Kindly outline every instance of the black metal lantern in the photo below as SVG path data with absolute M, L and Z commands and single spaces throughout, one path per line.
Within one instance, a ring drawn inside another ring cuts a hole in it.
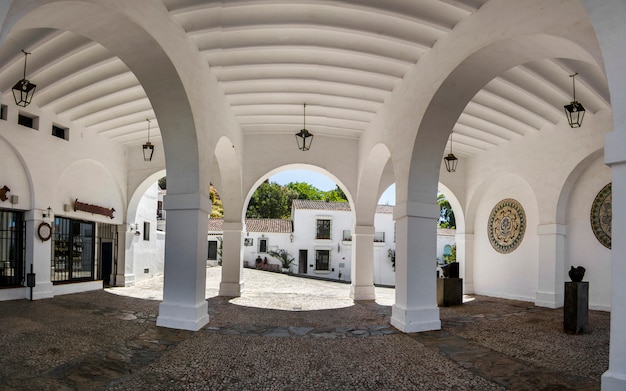
M 26 79 L 26 69 L 27 55 L 32 54 L 22 50 L 25 56 L 24 65 L 24 70 L 23 79 L 19 80 L 13 87 L 12 90 L 14 97 L 15 103 L 19 106 L 24 107 L 28 106 L 31 102 L 35 92 L 36 85 L 32 83 Z
M 154 151 L 154 145 L 149 141 L 150 133 L 150 120 L 146 119 L 148 123 L 148 138 L 147 142 L 143 145 L 143 151 L 144 161 L 151 161 Z
M 307 151 L 310 149 L 312 141 L 314 136 L 305 128 L 306 122 L 306 104 L 304 104 L 304 127 L 300 131 L 300 132 L 295 134 L 296 140 L 297 140 L 298 148 L 302 151 Z
M 582 126 L 582 123 L 585 112 L 585 110 L 582 104 L 576 100 L 575 93 L 575 77 L 579 73 L 574 73 L 576 74 L 571 75 L 573 83 L 573 101 L 569 104 L 564 106 L 568 122 L 571 128 L 578 128 Z
M 445 158 L 444 156 L 444 161 L 446 168 L 447 172 L 455 172 L 457 167 L 458 159 L 452 152 L 452 134 L 450 137 L 450 152 Z

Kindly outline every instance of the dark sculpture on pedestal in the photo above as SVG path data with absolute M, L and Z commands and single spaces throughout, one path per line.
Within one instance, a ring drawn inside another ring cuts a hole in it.
M 575 282 L 581 282 L 584 276 L 586 270 L 583 266 L 579 266 L 575 268 L 572 265 L 571 268 L 569 272 L 569 276 L 572 281 Z
M 459 278 L 459 263 L 457 262 L 452 262 L 452 263 L 442 266 L 441 267 L 444 277 L 449 278 Z

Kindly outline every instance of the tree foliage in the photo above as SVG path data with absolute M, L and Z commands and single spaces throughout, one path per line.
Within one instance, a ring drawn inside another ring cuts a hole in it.
M 222 218 L 223 216 L 223 205 L 218 193 L 213 185 L 210 185 L 210 197 L 212 204 L 212 208 L 210 216 L 212 218 Z
M 264 218 L 287 219 L 290 217 L 290 203 L 288 197 L 288 193 L 283 187 L 276 183 L 270 183 L 268 179 L 256 189 L 251 198 L 247 210 L 246 217 L 251 218 Z
M 253 194 L 249 203 L 246 215 L 249 218 L 274 218 L 289 219 L 291 216 L 291 207 L 293 199 L 316 200 L 326 200 L 334 202 L 347 202 L 347 198 L 345 194 L 338 185 L 334 190 L 327 191 L 323 191 L 307 183 L 301 182 L 291 182 L 283 187 L 275 182 L 271 183 L 266 179 L 257 189 Z
M 452 229 L 456 228 L 456 223 L 454 213 L 451 206 L 449 202 L 442 193 L 439 193 L 437 197 L 437 202 L 440 208 L 440 216 L 438 222 L 438 227 L 443 228 L 448 228 Z
M 162 190 L 166 190 L 166 177 L 164 176 L 158 180 L 158 185 Z

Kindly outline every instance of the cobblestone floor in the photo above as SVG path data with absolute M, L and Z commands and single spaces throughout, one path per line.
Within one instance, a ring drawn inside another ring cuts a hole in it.
M 609 313 L 592 311 L 589 318 L 590 332 L 582 336 L 562 333 L 562 310 L 538 308 L 529 303 L 477 296 L 460 306 L 441 308 L 442 330 L 415 334 L 402 334 L 389 324 L 394 289 L 376 288 L 377 302 L 355 302 L 348 300 L 350 285 L 299 278 L 275 273 L 245 269 L 244 294 L 239 298 L 217 297 L 221 268 L 207 268 L 207 295 L 211 322 L 198 332 L 165 329 L 155 326 L 162 281 L 158 278 L 127 288 L 117 288 L 57 297 L 48 300 L 0 302 L 0 390 L 508 390 L 599 390 L 601 374 L 608 368 Z

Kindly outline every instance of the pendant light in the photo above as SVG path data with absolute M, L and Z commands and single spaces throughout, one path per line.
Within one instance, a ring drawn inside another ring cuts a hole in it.
M 455 172 L 457 167 L 458 159 L 452 152 L 452 132 L 450 135 L 450 152 L 445 158 L 444 156 L 444 161 L 446 168 L 447 172 Z
M 36 85 L 32 83 L 26 79 L 26 73 L 27 55 L 32 54 L 23 50 L 22 51 L 24 54 L 24 68 L 23 79 L 19 80 L 13 87 L 12 90 L 14 97 L 15 102 L 17 106 L 25 107 L 30 104 L 35 93 Z
M 298 148 L 302 151 L 307 151 L 310 149 L 312 141 L 314 136 L 306 128 L 306 104 L 304 104 L 304 122 L 303 129 L 300 130 L 300 132 L 295 134 L 296 140 L 297 140 Z
M 143 151 L 144 161 L 151 161 L 152 159 L 153 154 L 154 150 L 154 145 L 149 141 L 150 133 L 150 121 L 151 120 L 147 119 L 146 120 L 148 123 L 148 137 L 147 141 L 143 146 Z
M 585 112 L 585 110 L 582 104 L 576 100 L 575 91 L 575 76 L 579 74 L 577 73 L 570 75 L 572 79 L 573 85 L 573 101 L 569 104 L 564 106 L 568 122 L 571 128 L 578 128 L 582 126 L 582 123 Z

